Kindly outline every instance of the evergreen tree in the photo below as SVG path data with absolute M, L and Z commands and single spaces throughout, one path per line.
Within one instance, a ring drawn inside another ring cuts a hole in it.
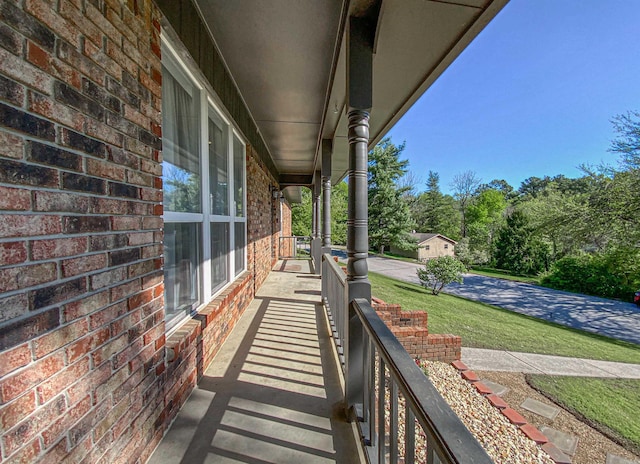
M 535 274 L 548 269 L 549 263 L 549 246 L 535 235 L 526 215 L 516 208 L 506 219 L 506 224 L 499 230 L 495 243 L 495 258 L 497 267 L 521 274 Z
M 459 239 L 460 217 L 455 201 L 451 196 L 442 194 L 440 189 L 439 180 L 439 174 L 433 171 L 429 171 L 425 192 L 421 193 L 411 204 L 411 213 L 416 223 L 416 229 L 418 232 L 437 233 L 444 235 L 455 240 Z
M 393 245 L 403 248 L 411 247 L 408 234 L 414 225 L 405 196 L 408 187 L 399 187 L 399 181 L 407 171 L 408 165 L 408 160 L 400 160 L 400 156 L 404 148 L 404 144 L 397 146 L 393 144 L 389 138 L 384 138 L 369 154 L 368 193 L 369 217 L 369 234 L 370 246 L 383 254 L 386 247 Z

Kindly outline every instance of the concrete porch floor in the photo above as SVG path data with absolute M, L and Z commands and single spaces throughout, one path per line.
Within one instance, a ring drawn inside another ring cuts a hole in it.
M 154 453 L 148 462 L 152 464 L 247 463 L 363 463 L 351 424 L 347 422 L 342 407 L 343 391 L 330 334 L 320 299 L 320 278 L 310 273 L 310 262 L 303 260 L 279 261 L 232 332 Z

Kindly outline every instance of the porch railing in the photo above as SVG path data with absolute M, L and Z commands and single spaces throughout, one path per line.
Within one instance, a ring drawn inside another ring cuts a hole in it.
M 493 462 L 481 446 L 456 415 L 378 315 L 366 299 L 356 299 L 347 305 L 348 287 L 345 274 L 326 253 L 323 257 L 323 280 L 327 280 L 324 297 L 339 353 L 343 354 L 348 406 L 354 410 L 359 422 L 364 445 L 371 463 L 399 463 L 412 464 L 418 462 L 429 464 L 449 463 L 468 464 L 489 464 Z
M 343 340 L 346 340 L 346 335 L 348 307 L 348 295 L 346 279 L 346 274 L 338 264 L 333 260 L 332 256 L 328 254 L 324 254 L 322 258 L 322 296 L 332 330 L 334 339 L 341 362 L 344 374 L 344 361 Z
M 281 236 L 279 239 L 279 256 L 282 258 L 292 258 L 290 259 L 309 258 L 311 255 L 311 237 L 307 236 Z

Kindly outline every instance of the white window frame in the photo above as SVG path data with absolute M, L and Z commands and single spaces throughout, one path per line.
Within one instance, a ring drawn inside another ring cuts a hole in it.
M 165 223 L 199 223 L 202 246 L 200 252 L 199 273 L 200 277 L 199 292 L 202 300 L 198 306 L 194 305 L 189 313 L 177 314 L 165 320 L 168 332 L 172 332 L 192 315 L 196 313 L 234 282 L 238 275 L 247 268 L 247 252 L 246 207 L 247 203 L 246 194 L 247 175 L 246 162 L 246 140 L 234 125 L 232 119 L 219 103 L 219 99 L 199 71 L 186 64 L 164 32 L 161 36 L 162 47 L 162 64 L 173 76 L 181 82 L 187 77 L 199 93 L 200 123 L 201 203 L 201 213 L 176 212 L 164 210 L 162 217 Z M 212 215 L 210 205 L 208 127 L 210 113 L 214 114 L 225 126 L 227 141 L 227 174 L 228 184 L 227 193 L 228 215 Z M 213 288 L 211 280 L 212 276 L 211 265 L 212 254 L 211 237 L 211 223 L 228 223 L 227 272 L 226 282 L 218 287 Z M 234 156 L 235 138 L 239 141 L 242 148 L 242 199 L 243 207 L 242 216 L 236 216 Z M 235 229 L 237 225 L 243 228 L 245 238 L 243 260 L 240 270 L 235 267 Z

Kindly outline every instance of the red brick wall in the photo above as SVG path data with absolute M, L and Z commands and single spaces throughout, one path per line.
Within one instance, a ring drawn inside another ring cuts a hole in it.
M 460 360 L 461 356 L 461 337 L 449 334 L 430 334 L 427 325 L 428 316 L 426 311 L 403 311 L 399 304 L 389 304 L 374 297 L 372 301 L 374 309 L 407 351 L 413 358 L 436 361 L 449 362 Z
M 260 287 L 278 258 L 279 254 L 277 249 L 279 240 L 279 212 L 278 200 L 273 198 L 272 189 L 278 185 L 266 168 L 261 162 L 251 146 L 247 146 L 247 230 L 249 246 L 247 252 L 247 263 L 249 270 L 255 274 L 255 289 Z
M 159 18 L 151 2 L 137 1 L 134 8 L 118 1 L 98 2 L 27 0 L 19 2 L 3 1 L 0 5 L 0 248 L 0 422 L 3 462 L 59 462 L 65 459 L 94 461 L 106 451 L 105 460 L 113 462 L 139 453 L 158 414 L 144 400 L 161 379 L 158 373 L 164 363 L 164 330 L 162 298 L 161 144 Z
M 161 97 L 159 14 L 150 0 L 119 0 L 89 1 L 7 0 L 0 3 L 0 307 L 0 462 L 144 462 L 264 279 L 277 258 L 277 239 L 281 225 L 269 187 L 277 184 L 249 147 L 247 156 L 248 218 L 248 270 L 202 311 L 166 339 L 164 321 L 162 264 Z

